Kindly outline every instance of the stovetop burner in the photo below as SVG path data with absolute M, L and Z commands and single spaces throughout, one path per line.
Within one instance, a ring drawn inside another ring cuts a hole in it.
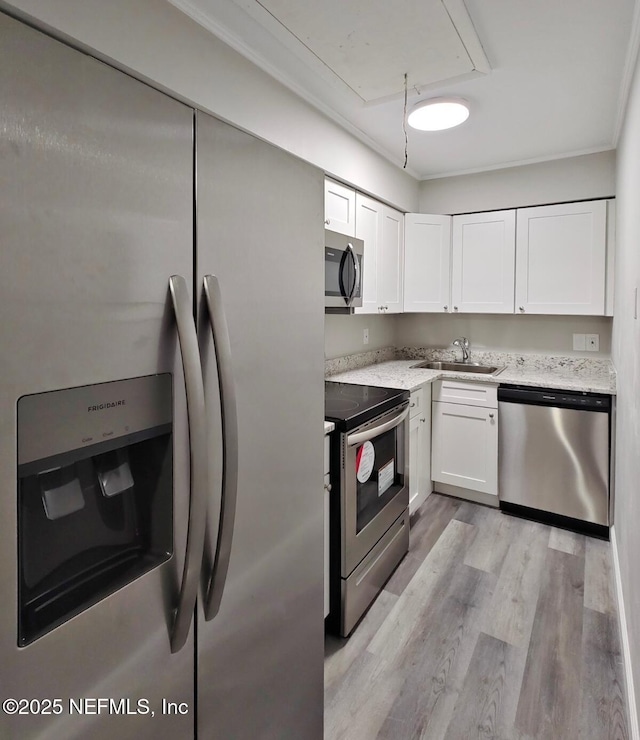
M 350 400 L 346 398 L 344 399 L 337 398 L 332 401 L 332 408 L 338 411 L 345 412 L 353 410 L 358 408 L 359 404 L 355 401 Z
M 339 394 L 345 396 L 355 398 L 359 401 L 363 399 L 370 400 L 374 400 L 386 398 L 398 392 L 396 389 L 392 389 L 370 386 L 365 386 L 340 383 Z
M 335 423 L 337 428 L 345 431 L 356 427 L 372 418 L 393 408 L 409 398 L 409 391 L 390 388 L 325 381 L 325 418 Z

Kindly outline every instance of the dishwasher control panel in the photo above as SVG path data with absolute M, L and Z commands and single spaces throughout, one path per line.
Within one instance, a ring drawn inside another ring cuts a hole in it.
M 547 406 L 557 406 L 563 408 L 568 408 L 609 411 L 611 407 L 611 396 L 604 394 L 598 394 L 579 391 L 570 391 L 518 386 L 501 385 L 498 390 L 498 400 L 503 402 L 522 403 Z

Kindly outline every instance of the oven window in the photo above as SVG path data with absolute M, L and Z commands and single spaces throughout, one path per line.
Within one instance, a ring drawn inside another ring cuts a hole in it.
M 402 467 L 398 458 L 396 443 L 397 427 L 358 447 L 356 451 L 357 510 L 356 532 L 358 533 L 372 521 L 398 493 L 404 487 L 404 479 Z

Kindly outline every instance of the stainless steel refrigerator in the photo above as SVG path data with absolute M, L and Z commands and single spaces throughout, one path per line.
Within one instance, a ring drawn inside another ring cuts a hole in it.
M 323 607 L 322 421 L 323 417 L 323 266 L 322 172 L 5 15 L 0 15 L 0 530 L 0 736 L 3 740 L 113 738 L 322 738 Z

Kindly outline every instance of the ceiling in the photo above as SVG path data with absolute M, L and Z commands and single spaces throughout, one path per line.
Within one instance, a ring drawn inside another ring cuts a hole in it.
M 169 0 L 209 30 L 393 162 L 403 168 L 406 143 L 407 171 L 421 180 L 607 150 L 615 147 L 637 42 L 635 0 L 395 0 L 208 0 Z M 472 111 L 469 120 L 457 128 L 440 132 L 404 132 L 405 76 L 408 108 L 430 97 L 453 96 L 466 98 Z

